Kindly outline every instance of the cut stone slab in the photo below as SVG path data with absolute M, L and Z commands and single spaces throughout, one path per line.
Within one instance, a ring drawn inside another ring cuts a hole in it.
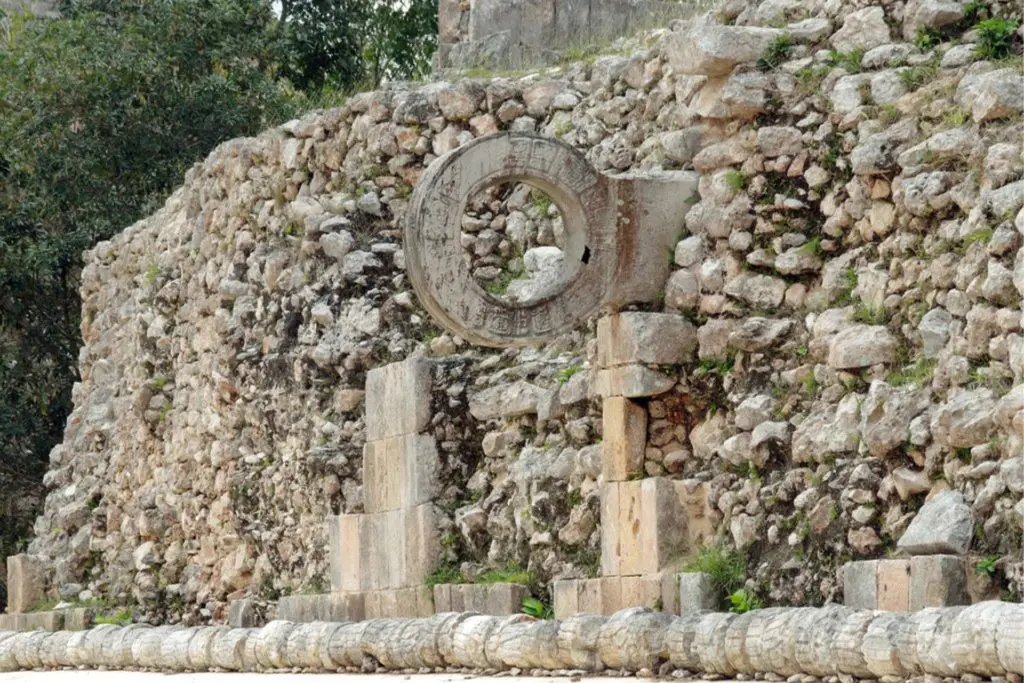
M 879 560 L 852 561 L 843 566 L 844 605 L 849 608 L 871 610 L 875 609 L 878 601 L 877 580 Z
M 633 364 L 677 365 L 691 361 L 697 348 L 696 329 L 689 321 L 675 314 L 630 312 L 603 317 L 598 322 L 598 365 L 604 368 Z
M 885 611 L 908 612 L 910 603 L 910 579 L 911 571 L 910 560 L 880 560 L 877 567 L 877 605 L 875 609 Z
M 685 572 L 678 575 L 679 583 L 679 604 L 680 614 L 693 611 L 716 610 L 720 608 L 722 596 L 716 586 L 712 576 L 702 572 Z
M 365 607 L 365 593 L 331 593 L 327 594 L 295 595 L 283 597 L 278 602 L 278 619 L 295 623 L 324 622 L 348 622 L 361 621 L 366 618 Z
M 965 558 L 952 555 L 928 555 L 911 558 L 909 610 L 913 612 L 932 607 L 941 607 L 963 605 L 969 605 L 971 601 L 967 588 L 967 578 L 968 564 Z
M 626 481 L 637 475 L 642 474 L 647 435 L 647 412 L 644 407 L 626 398 L 612 396 L 603 401 L 603 423 L 602 470 L 605 482 L 617 482 Z
M 513 417 L 530 414 L 537 414 L 539 404 L 545 393 L 543 389 L 526 381 L 519 381 L 512 384 L 493 386 L 470 396 L 470 412 L 474 418 L 481 421 L 492 419 Z
M 373 591 L 368 592 L 364 595 L 366 619 L 400 618 L 404 619 L 425 618 L 434 615 L 432 592 L 428 586 L 417 586 L 408 588 Z
M 65 611 L 64 622 L 63 629 L 67 631 L 82 631 L 89 630 L 94 625 L 95 611 L 91 608 L 73 608 Z
M 932 435 L 937 443 L 954 448 L 969 448 L 986 443 L 990 440 L 996 428 L 994 417 L 996 408 L 995 397 L 989 388 L 957 392 L 944 404 L 933 411 L 930 426 Z
M 432 363 L 424 358 L 415 358 L 369 370 L 366 382 L 366 429 L 368 442 L 420 432 L 428 426 L 431 418 Z
M 38 603 L 44 594 L 44 566 L 38 558 L 24 554 L 7 557 L 7 612 L 12 613 L 25 613 Z
M 620 581 L 620 609 L 640 607 L 673 614 L 678 614 L 679 590 L 676 573 L 666 572 L 661 574 L 636 577 L 622 577 Z
M 599 370 L 595 389 L 598 395 L 606 398 L 612 396 L 621 396 L 629 398 L 637 398 L 654 396 L 667 392 L 675 386 L 676 379 L 642 365 L 628 365 Z
M 436 443 L 432 436 L 421 434 L 410 434 L 380 441 L 370 441 L 364 446 L 363 469 L 364 484 L 363 489 L 365 511 L 369 513 L 382 512 L 412 507 L 432 501 L 437 496 L 439 484 L 437 477 L 439 465 Z
M 253 628 L 261 626 L 258 612 L 254 602 L 249 599 L 231 600 L 229 607 L 228 625 L 233 628 Z
M 494 616 L 507 616 L 521 613 L 523 601 L 531 595 L 529 589 L 525 585 L 501 582 L 492 584 L 442 584 L 434 586 L 433 591 L 434 608 L 436 613 L 453 612 L 472 612 Z
M 968 551 L 973 537 L 974 525 L 970 509 L 959 492 L 946 491 L 937 495 L 922 507 L 896 545 L 902 551 L 911 555 L 951 554 L 962 555 Z

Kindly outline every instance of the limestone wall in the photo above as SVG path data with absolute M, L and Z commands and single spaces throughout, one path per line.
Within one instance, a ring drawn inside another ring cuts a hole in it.
M 927 499 L 954 489 L 968 511 L 967 592 L 972 600 L 1022 594 L 1024 339 L 1020 305 L 1024 284 L 1020 71 L 976 56 L 972 32 L 959 29 L 923 52 L 909 43 L 920 27 L 949 20 L 921 10 L 928 2 L 726 2 L 715 15 L 640 37 L 619 54 L 519 78 L 470 79 L 384 89 L 251 138 L 227 142 L 196 166 L 161 210 L 87 253 L 82 279 L 84 344 L 65 441 L 52 452 L 46 505 L 29 549 L 45 568 L 45 585 L 52 598 L 104 596 L 150 621 L 205 623 L 223 618 L 228 599 L 247 595 L 272 604 L 281 594 L 324 591 L 328 583 L 326 517 L 364 511 L 361 467 L 366 428 L 363 395 L 367 370 L 418 354 L 439 358 L 430 427 L 448 471 L 436 501 L 445 564 L 468 579 L 512 563 L 534 572 L 540 592 L 553 580 L 595 577 L 601 566 L 602 408 L 597 392 L 597 331 L 594 322 L 539 347 L 498 351 L 475 347 L 438 329 L 417 301 L 406 276 L 401 230 L 413 187 L 429 163 L 457 146 L 500 130 L 535 131 L 577 147 L 600 172 L 694 169 L 701 174 L 700 200 L 677 218 L 686 233 L 675 249 L 663 300 L 645 306 L 692 324 L 695 344 L 682 363 L 645 368 L 649 392 L 630 400 L 647 415 L 628 478 L 661 478 L 706 491 L 708 543 L 743 552 L 751 588 L 770 604 L 822 604 L 842 596 L 841 564 L 889 555 Z M 466 241 L 480 258 L 515 252 L 478 220 Z M 1014 12 L 1013 3 L 994 3 L 996 13 Z

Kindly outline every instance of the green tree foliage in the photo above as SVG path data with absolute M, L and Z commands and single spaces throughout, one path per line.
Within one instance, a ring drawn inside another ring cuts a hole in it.
M 253 133 L 292 114 L 296 98 L 276 78 L 274 20 L 268 8 L 255 0 L 172 0 L 120 4 L 113 1 L 65 6 L 65 19 L 35 22 L 23 16 L 7 17 L 0 35 L 0 463 L 0 555 L 10 551 L 14 537 L 25 533 L 23 519 L 11 520 L 13 503 L 2 500 L 5 495 L 39 494 L 50 448 L 60 440 L 70 401 L 80 341 L 77 278 L 81 252 L 151 212 L 181 179 L 185 170 L 223 140 Z
M 438 0 L 283 0 L 279 26 L 287 50 L 283 60 L 286 65 L 285 74 L 299 87 L 308 91 L 326 88 L 343 92 L 377 87 L 386 80 L 418 79 L 429 72 L 431 59 L 437 44 Z

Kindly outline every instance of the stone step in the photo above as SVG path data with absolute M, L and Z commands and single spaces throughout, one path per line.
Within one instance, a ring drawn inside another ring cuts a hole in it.
M 500 582 L 489 584 L 438 584 L 433 587 L 433 600 L 436 613 L 455 612 L 473 612 L 495 616 L 506 616 L 521 613 L 523 601 L 531 595 L 528 587 L 519 584 Z
M 668 572 L 660 574 L 644 576 L 609 577 L 589 579 L 572 579 L 553 582 L 552 587 L 554 617 L 561 620 L 577 614 L 589 614 L 609 616 L 625 608 L 645 607 L 676 615 L 679 610 L 679 591 L 678 574 Z

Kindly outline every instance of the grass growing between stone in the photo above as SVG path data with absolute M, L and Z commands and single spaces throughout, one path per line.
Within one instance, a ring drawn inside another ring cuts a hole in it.
M 744 583 L 746 571 L 746 558 L 740 551 L 736 550 L 731 551 L 717 546 L 701 548 L 696 558 L 682 568 L 684 572 L 701 572 L 709 575 L 721 594 L 730 595 L 742 588 Z

